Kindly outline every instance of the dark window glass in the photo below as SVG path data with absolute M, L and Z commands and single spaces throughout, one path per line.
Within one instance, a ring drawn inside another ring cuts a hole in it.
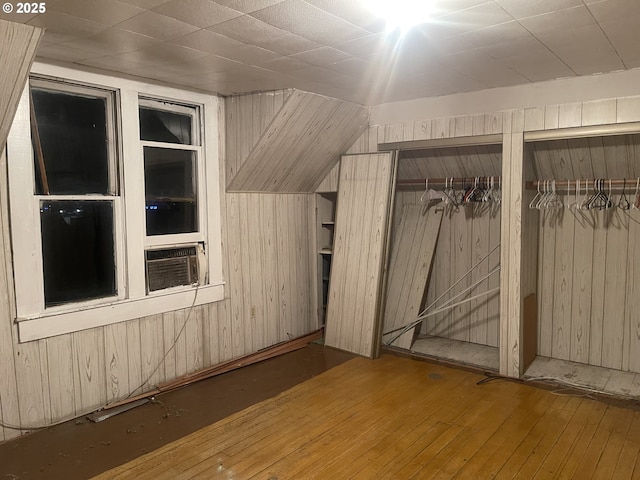
M 145 147 L 144 152 L 147 235 L 158 235 L 194 232 L 198 230 L 197 213 L 197 200 L 195 184 L 195 154 L 191 151 L 150 147 Z
M 140 125 L 140 136 L 141 140 L 192 145 L 192 117 L 187 115 L 144 107 L 140 107 L 139 117 Z
M 50 194 L 87 194 L 94 193 L 105 194 L 109 193 L 109 171 L 106 108 L 106 101 L 102 98 L 94 98 L 48 90 L 32 89 L 32 96 L 44 167 L 43 173 L 39 165 L 37 138 L 33 137 L 36 180 L 36 194 L 44 194 L 42 178 L 46 176 Z
M 58 201 L 41 201 L 41 218 L 45 303 L 47 307 L 68 303 L 116 295 L 113 219 L 113 205 L 111 201 L 81 201 L 62 200 Z

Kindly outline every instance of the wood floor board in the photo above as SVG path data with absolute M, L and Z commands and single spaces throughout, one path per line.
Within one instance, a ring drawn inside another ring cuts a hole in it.
M 355 358 L 293 388 L 95 478 L 98 479 L 279 479 L 379 479 L 554 478 L 596 478 L 625 479 L 637 477 L 640 446 L 640 411 L 603 404 L 589 398 L 559 394 L 517 382 L 495 380 L 478 385 L 483 375 L 416 360 L 384 354 L 379 360 Z

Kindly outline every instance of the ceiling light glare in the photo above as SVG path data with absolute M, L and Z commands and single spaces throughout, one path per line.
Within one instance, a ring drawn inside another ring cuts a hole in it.
M 363 0 L 365 7 L 377 16 L 385 20 L 387 31 L 393 31 L 397 29 L 405 31 L 416 25 L 428 22 L 435 9 L 433 0 Z

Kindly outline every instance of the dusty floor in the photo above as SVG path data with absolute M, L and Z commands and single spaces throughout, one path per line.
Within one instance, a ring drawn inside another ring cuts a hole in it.
M 85 479 L 112 468 L 217 421 L 260 401 L 264 400 L 352 358 L 350 354 L 312 344 L 304 349 L 234 371 L 157 397 L 155 401 L 96 424 L 83 419 L 77 420 L 18 438 L 0 445 L 0 480 L 47 479 Z

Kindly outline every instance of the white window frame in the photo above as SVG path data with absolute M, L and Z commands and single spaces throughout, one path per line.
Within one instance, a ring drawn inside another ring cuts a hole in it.
M 120 121 L 118 137 L 120 176 L 120 188 L 115 197 L 96 195 L 96 199 L 113 200 L 118 296 L 45 308 L 40 228 L 39 199 L 72 198 L 72 196 L 37 196 L 33 194 L 34 168 L 29 110 L 29 84 L 24 90 L 7 142 L 11 231 L 14 259 L 15 290 L 19 341 L 24 342 L 101 326 L 187 307 L 222 300 L 224 295 L 222 269 L 218 140 L 218 117 L 219 101 L 217 97 L 35 62 L 31 75 L 116 91 L 115 101 Z M 199 230 L 197 234 L 146 236 L 143 147 L 139 131 L 139 99 L 151 99 L 198 107 L 200 114 L 199 148 L 197 171 Z M 208 280 L 207 285 L 178 287 L 146 294 L 145 248 L 176 244 L 181 245 L 204 241 L 207 258 Z M 93 197 L 81 195 L 84 200 Z

